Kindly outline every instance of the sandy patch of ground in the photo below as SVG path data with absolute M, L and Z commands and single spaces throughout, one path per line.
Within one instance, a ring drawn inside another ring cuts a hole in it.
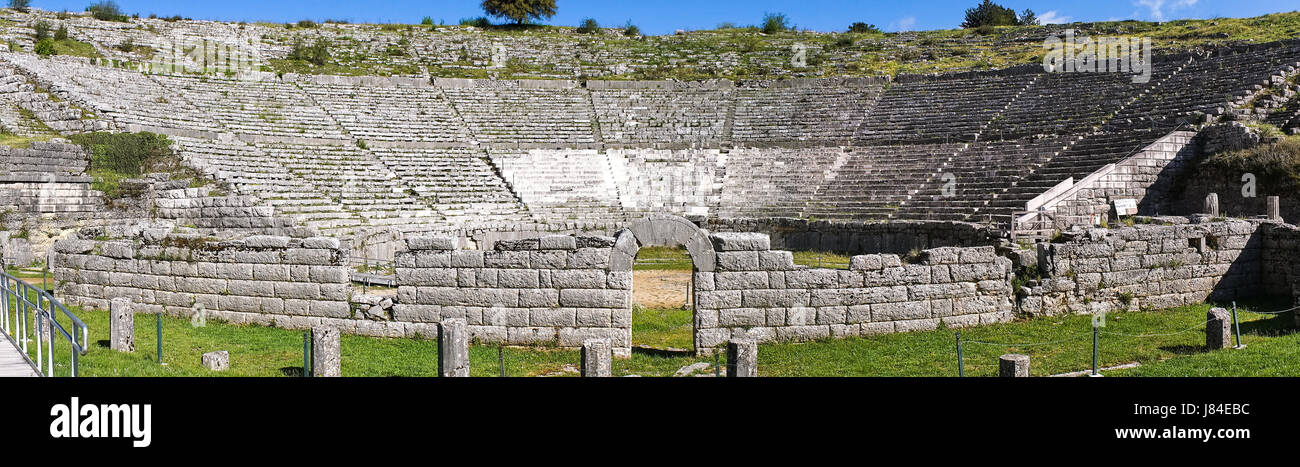
M 634 271 L 634 303 L 645 308 L 683 308 L 687 303 L 691 271 L 653 270 Z

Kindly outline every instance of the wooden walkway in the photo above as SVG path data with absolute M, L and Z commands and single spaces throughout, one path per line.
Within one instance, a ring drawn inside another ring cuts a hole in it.
M 19 349 L 15 347 L 11 341 L 0 332 L 0 377 L 34 377 L 39 376 L 37 372 L 23 355 Z

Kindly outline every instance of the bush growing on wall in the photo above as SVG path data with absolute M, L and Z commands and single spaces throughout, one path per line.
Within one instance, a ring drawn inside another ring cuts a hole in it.
M 82 146 L 91 156 L 89 172 L 95 179 L 93 187 L 102 192 L 110 199 L 120 199 L 123 195 L 120 189 L 120 182 L 124 179 L 140 176 L 148 172 L 179 172 L 183 168 L 171 147 L 171 142 L 166 136 L 152 133 L 117 133 L 97 132 L 93 133 L 73 135 L 69 137 L 73 142 Z

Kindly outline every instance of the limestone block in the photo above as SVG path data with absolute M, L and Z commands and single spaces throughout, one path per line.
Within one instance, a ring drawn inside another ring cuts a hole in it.
M 727 347 L 727 377 L 757 377 L 757 359 L 758 345 L 755 341 L 732 340 Z
M 204 353 L 201 358 L 201 362 L 204 367 L 212 371 L 224 371 L 229 369 L 229 352 L 224 350 Z
M 1214 308 L 1207 313 L 1206 336 L 1206 346 L 1208 350 L 1217 350 L 1227 348 L 1231 346 L 1231 317 L 1229 311 L 1223 308 Z
M 721 252 L 748 251 L 761 251 L 770 250 L 770 238 L 767 234 L 757 233 L 717 233 L 709 236 L 715 250 Z
M 999 362 L 999 376 L 1004 377 L 1029 377 L 1030 373 L 1029 369 L 1030 363 L 1030 357 L 1026 355 L 1014 354 L 1008 354 L 1000 357 Z

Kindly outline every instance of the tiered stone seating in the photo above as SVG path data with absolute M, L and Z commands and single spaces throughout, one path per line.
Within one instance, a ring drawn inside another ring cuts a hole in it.
M 858 130 L 854 144 L 879 145 L 974 141 L 994 117 L 1006 109 L 1009 103 L 1043 72 L 1038 73 L 1012 72 L 977 74 L 966 74 L 934 78 L 904 77 L 886 91 Z
M 720 202 L 722 182 L 726 175 L 726 155 L 719 150 L 703 149 L 679 150 L 624 149 L 607 151 L 623 209 L 633 217 L 648 213 L 707 214 L 716 208 Z
M 29 148 L 21 148 L 17 149 L 0 146 L 0 174 L 9 173 L 22 173 L 64 175 L 84 175 L 88 164 L 88 155 L 80 146 L 63 142 L 52 141 L 50 142 L 33 142 Z
M 459 114 L 465 121 L 478 141 L 497 146 L 523 145 L 561 148 L 596 143 L 595 119 L 589 94 L 582 89 L 560 86 L 549 88 L 521 87 L 518 83 L 505 81 L 496 86 L 489 86 L 489 82 L 478 81 L 475 87 L 444 87 L 444 91 Z
M 173 137 L 177 142 L 181 155 L 192 165 L 210 176 L 231 186 L 241 193 L 256 195 L 274 207 L 278 214 L 296 219 L 308 226 L 323 229 L 351 227 L 361 225 L 361 219 L 354 213 L 344 208 L 337 198 L 333 197 L 293 171 L 287 161 L 272 157 L 268 151 L 240 142 L 224 142 L 178 137 Z
M 734 88 L 729 82 L 726 86 L 692 85 L 667 82 L 606 83 L 590 82 L 592 98 L 604 142 L 609 145 L 641 147 L 663 144 L 676 144 L 700 146 L 717 146 L 723 141 L 727 114 Z
M 321 194 L 338 201 L 345 210 L 355 213 L 369 226 L 441 221 L 442 217 L 429 206 L 419 201 L 397 175 L 371 153 L 354 146 L 301 145 L 281 143 L 258 143 L 257 147 L 284 166 L 297 177 L 306 181 Z
M 555 222 L 574 221 L 605 222 L 622 220 L 622 214 L 618 206 L 619 193 L 611 175 L 612 171 L 609 157 L 594 150 L 536 150 L 515 152 L 494 150 L 491 154 L 492 159 L 501 171 L 501 175 L 510 185 L 538 220 Z
M 467 129 L 451 107 L 439 89 L 432 87 L 327 85 L 307 82 L 302 84 L 303 89 L 354 137 L 370 142 L 385 142 L 389 141 L 435 143 L 453 143 L 466 144 L 470 139 Z
M 1217 49 L 1204 57 L 1193 57 L 1191 62 L 1180 67 L 1178 71 L 1116 115 L 1106 128 L 1113 131 L 1169 125 L 1178 120 L 1189 120 L 1184 116 L 1197 112 L 1216 113 L 1220 109 L 1226 109 L 1230 102 L 1243 98 L 1269 82 L 1269 78 L 1288 66 L 1300 64 L 1300 41 L 1285 41 L 1239 48 Z M 1155 62 L 1157 69 L 1168 60 Z
M 844 161 L 834 163 L 839 166 L 816 192 L 806 212 L 811 217 L 826 219 L 884 219 L 896 212 L 901 204 L 924 186 L 935 169 L 952 160 L 965 145 L 959 144 L 932 144 L 925 145 L 881 146 L 857 147 L 847 154 Z
M 1149 83 L 1133 84 L 1131 75 L 1122 73 L 1045 73 L 1040 76 L 1010 104 L 1008 108 L 994 119 L 982 133 L 981 140 L 1012 140 L 1034 135 L 1063 135 L 1087 133 L 1103 123 L 1108 116 L 1119 110 L 1152 83 L 1156 83 L 1173 72 L 1169 67 L 1161 67 L 1162 74 L 1155 74 Z
M 784 149 L 735 149 L 727 154 L 725 178 L 718 212 L 721 217 L 802 217 L 809 203 L 814 201 L 817 189 L 847 160 L 848 152 L 840 147 L 826 148 Z
M 910 200 L 905 202 L 896 214 L 896 218 L 928 220 L 986 220 L 979 217 L 993 197 L 1022 177 L 1046 163 L 1066 148 L 1075 137 L 1045 137 L 1047 138 L 973 143 L 959 153 L 953 160 L 935 168 L 928 181 Z M 951 192 L 946 193 L 945 174 L 953 174 Z
M 401 183 L 434 208 L 439 214 L 450 219 L 469 218 L 478 222 L 528 219 L 527 210 L 489 163 L 482 150 L 464 148 L 440 149 L 412 149 L 375 147 L 371 152 L 398 176 Z
M 884 85 L 874 80 L 860 79 L 836 80 L 799 80 L 747 83 L 737 91 L 731 139 L 737 145 L 798 142 L 825 145 L 843 145 L 851 141 L 855 131 L 880 97 Z
M 36 83 L 19 73 L 12 67 L 0 67 L 0 102 L 5 109 L 0 112 L 0 124 L 16 133 L 27 135 L 55 132 L 66 134 L 100 130 L 107 128 L 107 123 L 96 119 L 94 115 L 75 107 L 56 95 L 38 88 Z
M 141 73 L 97 66 L 88 65 L 83 62 L 57 62 L 19 55 L 9 59 L 28 72 L 49 81 L 51 87 L 91 110 L 113 119 L 120 128 L 135 124 L 151 127 L 212 131 L 219 128 L 217 122 L 184 99 L 177 93 Z
M 201 111 L 210 114 L 227 130 L 243 134 L 276 137 L 342 139 L 347 138 L 345 131 L 320 107 L 315 104 L 309 96 L 294 84 L 274 81 L 241 81 L 218 79 L 160 76 L 156 78 L 175 93 L 193 103 Z
M 29 148 L 18 149 L 0 146 L 0 212 L 13 211 L 32 213 L 71 215 L 91 215 L 100 211 L 105 204 L 102 194 L 90 188 L 91 178 L 84 175 L 89 157 L 81 147 L 61 140 L 46 142 L 32 142 Z

